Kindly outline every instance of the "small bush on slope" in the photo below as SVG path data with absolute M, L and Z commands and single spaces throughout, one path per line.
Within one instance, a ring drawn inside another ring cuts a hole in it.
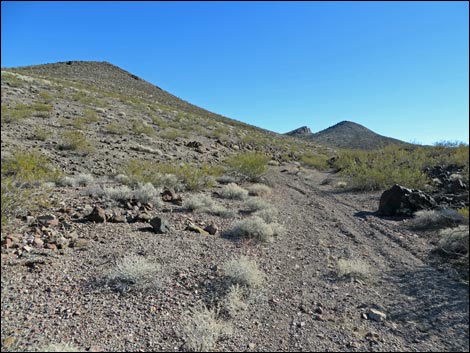
M 267 165 L 270 160 L 270 158 L 260 153 L 242 153 L 232 157 L 228 158 L 225 162 L 232 172 L 250 181 L 258 181 L 265 173 L 267 169 Z

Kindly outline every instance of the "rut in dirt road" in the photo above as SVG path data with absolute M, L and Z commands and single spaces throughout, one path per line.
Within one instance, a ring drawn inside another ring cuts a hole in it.
M 374 216 L 378 204 L 378 195 L 358 195 L 344 192 L 336 193 L 328 186 L 320 186 L 320 181 L 326 177 L 323 173 L 313 172 L 308 180 L 286 173 L 280 173 L 275 180 L 277 193 L 274 201 L 281 212 L 288 235 L 273 244 L 279 257 L 287 259 L 271 281 L 281 283 L 286 281 L 292 290 L 288 293 L 280 293 L 291 306 L 300 308 L 298 317 L 292 309 L 292 321 L 296 324 L 303 321 L 302 307 L 316 306 L 317 311 L 330 314 L 304 324 L 312 326 L 309 330 L 292 330 L 291 335 L 292 349 L 318 350 L 327 349 L 344 350 L 350 348 L 358 348 L 366 350 L 403 350 L 436 351 L 468 350 L 469 339 L 468 330 L 468 285 L 459 281 L 458 277 L 449 271 L 442 272 L 426 264 L 425 255 L 413 246 L 416 236 L 392 223 Z M 340 259 L 360 259 L 370 265 L 371 271 L 369 278 L 365 281 L 339 280 L 335 272 L 336 262 Z M 372 322 L 361 318 L 361 314 L 367 309 L 376 309 L 387 314 L 385 322 Z M 334 347 L 322 343 L 323 337 L 334 343 Z M 357 338 L 363 338 L 359 344 Z

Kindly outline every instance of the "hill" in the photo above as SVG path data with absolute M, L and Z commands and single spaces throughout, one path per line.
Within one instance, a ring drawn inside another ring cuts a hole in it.
M 410 145 L 402 141 L 393 138 L 382 136 L 359 124 L 348 121 L 343 121 L 316 133 L 311 133 L 310 129 L 306 127 L 300 128 L 287 133 L 287 135 L 310 139 L 316 143 L 332 147 L 341 148 L 362 149 L 367 150 L 378 149 L 392 144 L 401 145 Z
M 71 62 L 2 70 L 1 171 L 1 351 L 182 351 L 469 351 L 469 286 L 450 265 L 453 260 L 468 272 L 468 227 L 448 228 L 449 238 L 430 232 L 413 230 L 403 218 L 380 218 L 377 213 L 381 191 L 374 188 L 362 193 L 345 188 L 351 177 L 311 167 L 326 166 L 333 150 L 321 146 L 312 139 L 281 135 L 229 119 L 195 106 L 109 63 Z M 468 157 L 468 149 L 435 148 L 428 152 L 440 158 L 432 159 L 426 154 L 410 156 L 409 151 L 400 148 L 388 155 L 381 152 L 345 151 L 332 161 L 363 174 L 366 186 L 372 184 L 370 176 L 379 177 L 385 185 L 402 172 L 420 176 L 423 165 L 415 161 L 458 161 Z M 433 183 L 468 190 L 468 161 L 466 178 L 459 167 L 433 169 Z M 454 223 L 463 218 L 443 210 Z

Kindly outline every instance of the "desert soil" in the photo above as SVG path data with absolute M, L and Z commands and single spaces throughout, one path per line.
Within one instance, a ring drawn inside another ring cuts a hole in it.
M 287 232 L 272 243 L 236 240 L 221 235 L 233 221 L 203 214 L 189 213 L 174 205 L 152 212 L 169 219 L 175 229 L 167 234 L 155 234 L 147 223 L 96 223 L 70 220 L 70 227 L 90 243 L 83 249 L 67 249 L 60 252 L 49 250 L 33 250 L 22 258 L 7 252 L 2 254 L 1 297 L 1 327 L 2 351 L 32 350 L 51 343 L 68 343 L 90 351 L 182 351 L 184 342 L 181 336 L 184 313 L 201 303 L 214 307 L 220 300 L 221 264 L 235 256 L 243 254 L 255 258 L 267 277 L 264 285 L 253 291 L 247 310 L 232 318 L 220 317 L 232 327 L 232 333 L 222 335 L 213 350 L 220 351 L 469 351 L 469 288 L 451 268 L 436 266 L 429 257 L 431 246 L 422 236 L 406 229 L 401 220 L 376 217 L 380 193 L 360 193 L 342 192 L 321 183 L 329 174 L 311 170 L 300 176 L 293 165 L 270 167 L 267 178 L 274 192 L 265 198 L 280 211 L 279 220 Z M 153 258 L 161 264 L 161 288 L 155 291 L 132 293 L 116 293 L 101 285 L 100 279 L 112 268 L 117 260 L 131 253 Z M 338 259 L 360 259 L 371 267 L 365 279 L 339 278 L 336 267 Z M 188 217 L 195 222 L 216 222 L 221 230 L 215 235 L 206 236 L 184 230 L 184 222 Z M 67 207 L 77 201 L 75 188 L 58 189 Z M 373 320 L 370 314 L 371 308 L 387 315 L 381 320 Z

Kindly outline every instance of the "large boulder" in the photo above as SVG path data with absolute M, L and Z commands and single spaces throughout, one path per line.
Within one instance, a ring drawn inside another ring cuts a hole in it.
M 433 198 L 422 191 L 414 189 L 409 189 L 396 184 L 393 187 L 385 191 L 382 195 L 380 201 L 378 213 L 382 216 L 394 216 L 401 215 L 410 216 L 416 211 L 424 209 L 432 209 L 436 207 L 437 203 Z

